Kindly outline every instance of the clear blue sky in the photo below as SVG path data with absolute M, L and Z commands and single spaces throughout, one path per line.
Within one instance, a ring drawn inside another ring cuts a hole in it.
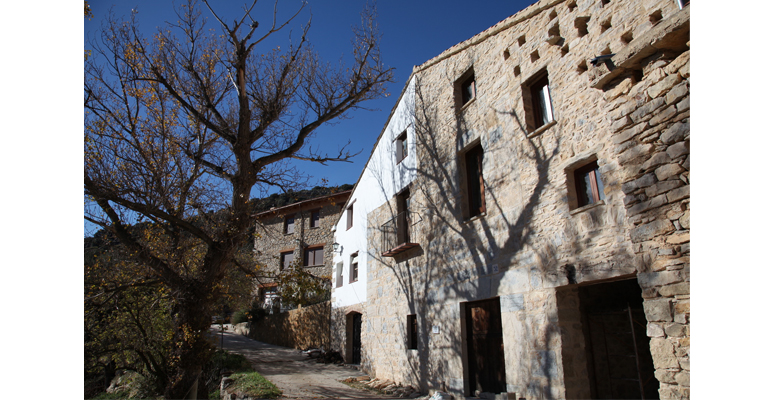
M 395 68 L 395 82 L 389 86 L 390 97 L 363 104 L 377 111 L 359 110 L 337 124 L 320 128 L 312 144 L 333 153 L 340 143 L 351 141 L 350 150 L 362 152 L 353 159 L 353 163 L 331 163 L 328 167 L 310 163 L 301 164 L 302 168 L 312 172 L 311 185 L 326 177 L 330 185 L 349 183 L 354 184 L 363 168 L 371 149 L 414 65 L 419 65 L 450 47 L 484 30 L 529 5 L 531 1 L 480 1 L 472 2 L 455 0 L 421 1 L 388 0 L 377 3 L 379 29 L 382 33 L 381 50 L 384 63 Z M 366 2 L 359 0 L 311 1 L 308 9 L 295 20 L 294 33 L 296 39 L 300 25 L 307 22 L 312 11 L 312 23 L 308 38 L 323 59 L 332 63 L 350 54 L 351 26 L 360 25 L 360 12 Z M 85 23 L 85 35 L 98 29 L 105 15 L 111 8 L 117 16 L 127 16 L 136 8 L 142 29 L 149 33 L 164 22 L 177 20 L 170 1 L 94 1 L 90 2 L 95 17 Z M 215 11 L 227 16 L 226 21 L 232 21 L 244 6 L 242 1 L 219 1 L 211 4 Z M 259 12 L 253 14 L 264 28 L 271 20 L 272 2 L 261 0 L 258 4 Z M 285 15 L 298 8 L 300 2 L 281 0 L 278 13 Z M 204 5 L 202 14 L 208 18 L 210 27 L 218 29 L 215 19 Z M 274 43 L 286 45 L 288 41 L 284 39 Z

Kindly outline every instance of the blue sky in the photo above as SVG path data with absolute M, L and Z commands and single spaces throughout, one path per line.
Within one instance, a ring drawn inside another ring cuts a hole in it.
M 328 167 L 306 162 L 299 165 L 306 171 L 312 171 L 311 187 L 323 178 L 331 185 L 355 183 L 390 112 L 414 65 L 419 65 L 452 46 L 475 35 L 529 5 L 530 1 L 477 1 L 472 3 L 456 0 L 443 1 L 391 0 L 377 3 L 379 29 L 382 35 L 381 45 L 382 59 L 386 65 L 395 68 L 394 82 L 388 86 L 389 97 L 364 103 L 366 107 L 377 111 L 357 110 L 346 120 L 319 128 L 311 144 L 333 153 L 343 144 L 351 141 L 350 150 L 361 153 L 349 163 L 331 163 Z M 308 38 L 324 61 L 335 62 L 349 55 L 351 50 L 352 26 L 360 24 L 360 13 L 366 2 L 359 0 L 333 0 L 316 1 L 310 0 L 308 6 L 296 20 L 293 30 L 294 38 L 298 35 L 300 24 L 305 24 L 312 14 L 312 23 Z M 86 36 L 98 29 L 105 15 L 111 9 L 116 16 L 128 16 L 133 8 L 137 10 L 141 28 L 149 34 L 166 21 L 176 21 L 171 1 L 97 1 L 90 1 L 95 18 L 85 23 Z M 240 1 L 222 1 L 212 3 L 215 12 L 227 16 L 223 19 L 230 22 L 240 14 L 244 3 Z M 261 0 L 254 15 L 263 27 L 267 28 L 272 16 L 272 2 Z M 279 18 L 298 8 L 301 2 L 282 0 L 279 5 Z M 203 15 L 208 18 L 210 27 L 219 29 L 207 8 L 202 7 Z M 284 35 L 270 45 L 287 45 L 289 39 Z

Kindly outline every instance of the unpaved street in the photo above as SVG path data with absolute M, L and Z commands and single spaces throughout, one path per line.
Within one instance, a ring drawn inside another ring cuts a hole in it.
M 362 375 L 360 371 L 339 365 L 318 363 L 314 360 L 309 359 L 298 350 L 259 342 L 231 332 L 225 332 L 222 336 L 224 340 L 224 349 L 245 356 L 257 371 L 280 388 L 283 392 L 283 398 L 290 399 L 306 399 L 323 398 L 346 399 L 393 399 L 375 393 L 354 389 L 338 381 L 348 377 Z M 218 326 L 212 326 L 211 332 L 216 335 L 216 345 L 220 348 L 220 332 Z

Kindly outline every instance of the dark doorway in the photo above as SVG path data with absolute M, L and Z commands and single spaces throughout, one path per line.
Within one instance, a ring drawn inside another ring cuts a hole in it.
M 505 366 L 500 306 L 499 298 L 465 303 L 465 312 L 467 339 L 468 369 L 470 396 L 477 390 L 481 392 L 499 393 L 506 392 Z
M 349 352 L 348 353 L 347 362 L 351 364 L 360 364 L 361 360 L 361 336 L 362 314 L 355 312 L 353 312 L 347 315 L 347 340 Z
M 636 279 L 581 287 L 579 292 L 589 368 L 588 372 L 592 399 L 658 399 L 659 382 L 654 376 L 654 368 L 650 351 L 650 340 L 646 334 L 646 319 L 642 305 L 643 301 L 641 290 Z

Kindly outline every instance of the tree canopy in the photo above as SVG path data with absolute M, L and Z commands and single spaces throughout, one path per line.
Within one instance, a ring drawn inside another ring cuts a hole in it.
M 250 215 L 249 197 L 254 186 L 273 186 L 289 191 L 306 175 L 287 163 L 293 158 L 323 163 L 348 160 L 350 153 L 343 147 L 338 154 L 319 154 L 308 146 L 317 128 L 346 115 L 366 101 L 385 95 L 385 83 L 392 81 L 392 71 L 381 62 L 373 9 L 363 10 L 361 27 L 354 30 L 351 66 L 324 63 L 309 44 L 310 22 L 302 27 L 300 38 L 281 48 L 263 48 L 267 38 L 288 27 L 305 10 L 303 3 L 287 21 L 279 21 L 275 12 L 267 19 L 252 15 L 256 1 L 246 6 L 242 18 L 226 23 L 208 3 L 189 0 L 177 8 L 178 23 L 167 25 L 147 38 L 139 28 L 136 13 L 125 21 L 109 17 L 99 36 L 90 41 L 91 54 L 85 61 L 84 105 L 84 169 L 85 219 L 110 231 L 121 242 L 126 254 L 139 268 L 135 284 L 157 279 L 168 291 L 173 319 L 170 361 L 172 373 L 165 390 L 166 398 L 185 398 L 194 394 L 201 370 L 212 350 L 204 336 L 210 323 L 211 307 L 222 292 L 221 284 L 228 270 L 245 266 L 237 261 L 237 250 L 249 239 Z M 217 29 L 208 29 L 204 12 L 217 22 Z M 142 221 L 152 222 L 143 229 L 130 229 Z

